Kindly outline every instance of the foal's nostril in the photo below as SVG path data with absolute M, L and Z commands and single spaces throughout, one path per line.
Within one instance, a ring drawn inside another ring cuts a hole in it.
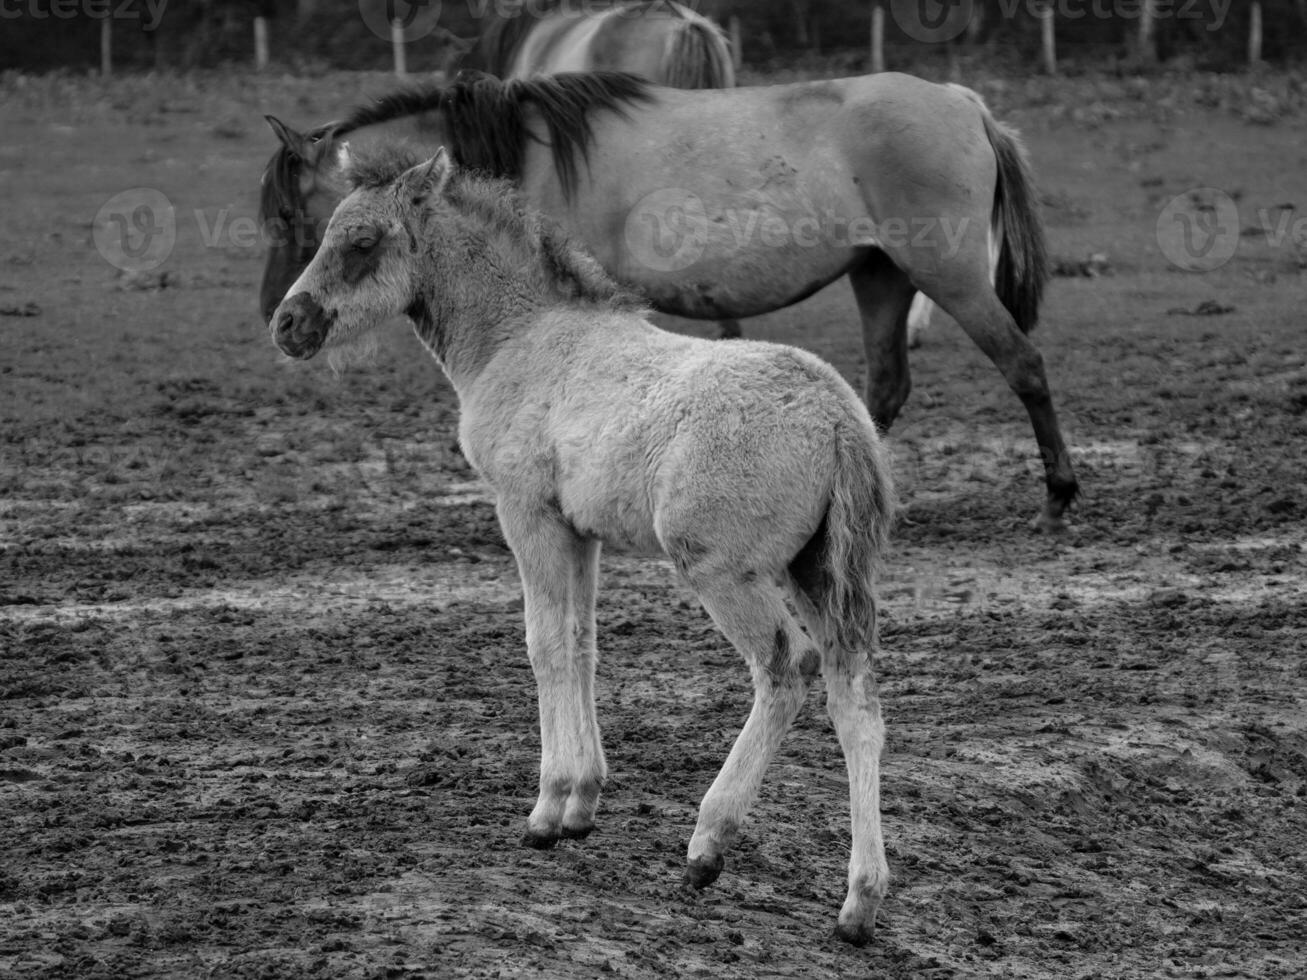
M 275 326 L 275 332 L 277 336 L 285 336 L 291 331 L 295 323 L 295 319 L 294 315 L 291 311 L 286 310 L 278 317 Z

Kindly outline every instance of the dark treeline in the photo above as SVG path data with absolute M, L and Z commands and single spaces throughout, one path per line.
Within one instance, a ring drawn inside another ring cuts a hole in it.
M 0 0 L 0 68 L 34 71 L 95 68 L 99 64 L 102 20 L 111 18 L 113 65 L 120 70 L 181 69 L 253 61 L 253 18 L 266 17 L 272 64 L 297 71 L 318 68 L 384 69 L 391 65 L 391 49 L 382 29 L 388 12 L 402 15 L 416 7 L 419 18 L 439 12 L 438 27 L 408 47 L 408 66 L 413 71 L 441 69 L 452 52 L 450 39 L 474 37 L 481 17 L 554 3 L 593 10 L 598 0 L 283 0 Z M 1154 33 L 1147 59 L 1140 59 L 1139 12 L 1144 0 L 1053 0 L 1059 55 L 1073 63 L 1128 65 L 1184 57 L 1201 68 L 1235 68 L 1246 64 L 1253 0 L 1154 0 Z M 740 21 L 744 62 L 759 66 L 843 53 L 854 69 L 869 50 L 873 0 L 690 0 L 690 5 L 726 24 L 733 15 Z M 970 28 L 946 43 L 922 42 L 901 24 L 906 10 L 939 8 L 932 0 L 879 0 L 885 11 L 885 45 L 894 63 L 973 52 L 1017 67 L 1034 64 L 1039 44 L 1038 10 L 1046 0 L 951 0 L 972 13 Z M 1260 0 L 1263 29 L 1262 57 L 1272 62 L 1294 61 L 1307 54 L 1307 0 Z

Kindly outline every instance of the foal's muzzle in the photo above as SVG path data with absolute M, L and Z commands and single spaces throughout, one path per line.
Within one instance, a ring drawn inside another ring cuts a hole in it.
M 294 358 L 303 359 L 311 357 L 321 349 L 329 331 L 332 319 L 315 299 L 304 291 L 284 299 L 274 312 L 271 325 L 274 342 L 286 354 Z

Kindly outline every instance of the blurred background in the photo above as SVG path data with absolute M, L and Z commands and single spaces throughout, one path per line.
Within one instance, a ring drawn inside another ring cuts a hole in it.
M 968 63 L 981 62 L 998 74 L 1047 69 L 1041 10 L 1051 9 L 1056 48 L 1056 70 L 1063 74 L 1102 69 L 1134 72 L 1165 63 L 1217 71 L 1238 69 L 1251 59 L 1284 64 L 1307 53 L 1307 0 L 1151 0 L 1154 14 L 1144 26 L 1145 0 L 974 0 L 693 0 L 688 5 L 728 26 L 735 19 L 743 67 L 765 72 L 817 66 L 853 73 L 872 69 L 871 40 L 874 7 L 884 10 L 883 46 L 888 67 L 919 71 L 937 61 L 965 73 Z M 408 70 L 429 71 L 445 68 L 452 39 L 474 37 L 481 13 L 515 7 L 514 0 L 411 3 L 399 0 L 91 0 L 81 3 L 111 12 L 111 16 L 58 16 L 69 0 L 7 0 L 0 8 L 0 67 L 31 72 L 98 69 L 106 34 L 110 35 L 113 68 L 132 71 L 215 67 L 254 59 L 254 20 L 263 18 L 271 62 L 298 73 L 336 69 L 382 69 L 391 66 L 391 45 L 368 26 L 418 6 L 423 17 L 438 9 L 439 27 L 427 43 L 408 45 Z M 904 14 L 919 10 L 917 18 L 949 20 L 965 8 L 966 28 L 949 41 L 921 40 L 922 29 L 904 31 Z

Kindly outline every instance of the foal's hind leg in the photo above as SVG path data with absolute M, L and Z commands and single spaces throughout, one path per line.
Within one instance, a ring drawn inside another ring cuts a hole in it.
M 911 385 L 907 354 L 907 321 L 915 290 L 910 280 L 883 252 L 876 251 L 863 263 L 850 271 L 849 276 L 861 317 L 867 365 L 865 400 L 869 411 L 881 430 L 888 429 L 908 397 Z
M 724 765 L 703 800 L 697 824 L 688 849 L 687 877 L 694 886 L 704 888 L 717 878 L 724 864 L 724 855 L 757 796 L 767 766 L 802 705 L 818 664 L 817 652 L 786 607 L 780 589 L 767 578 L 731 570 L 706 580 L 686 575 L 712 619 L 747 660 L 756 690 L 753 708 Z
M 852 835 L 847 894 L 837 921 L 838 937 L 858 946 L 872 939 L 876 915 L 887 889 L 889 874 L 884 848 L 880 813 L 879 770 L 885 730 L 869 650 L 850 650 L 839 645 L 828 626 L 817 613 L 807 596 L 796 588 L 794 601 L 810 632 L 822 646 L 821 666 L 827 689 L 827 708 L 845 757 L 849 783 Z
M 596 659 L 594 605 L 599 543 L 579 536 L 550 513 L 516 508 L 501 501 L 499 514 L 505 537 L 516 557 L 523 586 L 528 652 L 537 684 L 542 751 L 539 797 L 529 818 L 525 842 L 536 848 L 549 848 L 561 837 L 583 837 L 593 829 L 593 816 L 607 771 L 594 707 L 593 686 Z

